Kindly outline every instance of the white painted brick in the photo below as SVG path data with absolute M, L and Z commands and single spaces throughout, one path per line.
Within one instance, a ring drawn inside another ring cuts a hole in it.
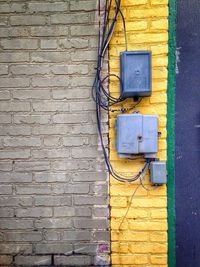
M 28 149 L 24 149 L 10 150 L 6 149 L 8 150 L 3 149 L 5 150 L 0 150 L 0 159 L 20 159 L 24 158 L 25 159 L 30 157 L 30 150 Z
M 51 94 L 50 90 L 16 90 L 18 91 L 13 91 L 13 98 L 16 99 L 22 100 L 29 99 L 50 99 L 51 95 Z
M 46 23 L 46 18 L 44 16 L 34 15 L 24 15 L 22 16 L 12 16 L 10 17 L 10 21 L 11 25 L 17 25 L 15 26 L 22 25 L 45 25 Z
M 1 40 L 0 43 L 1 47 L 3 47 L 3 49 L 13 50 L 17 49 L 21 50 L 22 49 L 28 50 L 26 49 L 37 49 L 38 47 L 38 40 L 36 39 L 13 39 L 11 40 L 7 39 L 5 40 Z
M 35 13 L 44 12 L 63 12 L 68 10 L 68 3 L 60 2 L 54 2 L 50 3 L 44 2 L 40 2 L 42 3 L 30 3 L 28 4 L 28 8 L 29 12 L 37 12 Z
M 7 137 L 3 139 L 4 146 L 9 147 L 34 147 L 41 146 L 41 139 L 38 137 L 31 137 L 27 138 L 23 137 Z
M 50 119 L 50 115 L 14 115 L 14 123 L 21 124 L 21 123 L 28 124 L 47 124 L 49 123 L 51 118 Z

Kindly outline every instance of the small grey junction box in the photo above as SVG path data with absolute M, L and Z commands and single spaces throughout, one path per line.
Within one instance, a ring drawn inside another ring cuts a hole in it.
M 150 178 L 152 183 L 160 185 L 168 183 L 167 182 L 167 177 L 166 162 L 164 161 L 152 161 L 150 164 Z

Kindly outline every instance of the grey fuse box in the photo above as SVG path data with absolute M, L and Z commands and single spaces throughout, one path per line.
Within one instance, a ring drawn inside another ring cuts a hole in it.
M 145 154 L 145 158 L 155 158 L 158 151 L 158 117 L 154 115 L 144 115 L 137 113 L 131 114 L 124 114 L 118 115 L 117 120 L 117 151 L 120 157 L 130 157 L 131 154 Z
M 132 98 L 139 97 L 150 96 L 152 92 L 152 56 L 151 51 L 125 51 L 127 52 L 122 52 L 120 55 L 120 67 L 121 89 L 121 95 L 123 98 L 134 97 Z
M 150 164 L 150 174 L 151 182 L 154 184 L 162 185 L 167 183 L 167 177 L 166 162 L 164 161 L 152 161 Z

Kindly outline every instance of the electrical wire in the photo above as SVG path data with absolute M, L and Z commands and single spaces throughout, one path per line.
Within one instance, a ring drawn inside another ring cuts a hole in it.
M 144 174 L 149 164 L 147 160 L 145 163 L 141 171 L 135 175 L 126 177 L 121 175 L 114 170 L 109 159 L 103 139 L 102 129 L 101 114 L 102 110 L 111 111 L 118 111 L 116 110 L 112 110 L 111 107 L 115 104 L 121 103 L 124 99 L 120 94 L 119 98 L 111 96 L 104 86 L 105 81 L 111 77 L 116 77 L 120 82 L 121 87 L 123 85 L 119 76 L 115 74 L 110 74 L 102 78 L 102 68 L 105 57 L 109 43 L 113 35 L 117 19 L 120 14 L 123 21 L 125 36 L 126 50 L 127 48 L 127 43 L 126 26 L 124 17 L 120 7 L 121 3 L 121 0 L 115 0 L 115 11 L 110 23 L 109 24 L 112 0 L 106 0 L 104 11 L 103 23 L 103 27 L 101 27 L 101 19 L 99 18 L 98 46 L 98 56 L 97 61 L 96 72 L 94 82 L 92 88 L 92 96 L 96 104 L 96 112 L 97 124 L 101 145 L 107 169 L 110 175 L 116 179 L 121 182 L 133 182 L 140 178 L 140 176 Z M 100 0 L 99 1 L 98 9 L 99 17 L 101 16 L 100 5 Z M 126 108 L 122 107 L 120 109 L 122 112 L 130 110 Z M 136 103 L 135 107 L 139 103 Z M 140 99 L 138 102 L 142 101 Z

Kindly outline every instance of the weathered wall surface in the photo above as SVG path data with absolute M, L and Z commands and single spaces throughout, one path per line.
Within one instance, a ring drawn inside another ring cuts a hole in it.
M 22 0 L 4 1 L 0 0 L 0 107 L 0 195 L 0 265 L 48 265 L 99 265 L 108 263 L 109 246 L 108 191 L 107 176 L 101 154 L 98 150 L 97 128 L 95 118 L 95 106 L 91 99 L 91 88 L 96 58 L 96 29 L 94 24 L 95 18 L 96 1 L 92 0 L 84 1 L 30 1 Z
M 166 186 L 163 186 L 153 191 L 147 191 L 141 187 L 137 190 L 136 194 L 131 201 L 132 195 L 138 183 L 132 184 L 119 183 L 110 176 L 111 216 L 112 266 L 167 266 L 167 209 Z M 168 63 L 168 0 L 124 0 L 122 3 L 122 10 L 126 19 L 127 24 L 128 50 L 152 50 L 153 60 L 153 93 L 151 97 L 143 99 L 136 109 L 142 113 L 147 114 L 155 114 L 159 115 L 159 130 L 162 134 L 159 143 L 159 150 L 158 157 L 162 160 L 166 160 L 166 124 L 167 102 L 167 79 L 168 73 L 167 69 Z M 115 149 L 115 131 L 114 127 L 116 116 L 110 113 L 110 158 L 115 169 L 120 173 L 126 175 L 135 174 L 142 168 L 143 163 L 138 161 L 134 162 L 119 159 Z M 123 30 L 122 22 L 119 22 L 115 30 L 115 34 L 110 47 L 110 72 L 119 74 L 119 52 L 125 50 Z M 110 89 L 113 94 L 119 95 L 119 84 L 113 80 L 110 85 Z M 127 100 L 125 106 L 130 107 L 133 105 L 133 100 Z M 150 187 L 148 175 L 145 180 L 146 186 Z M 128 214 L 125 213 L 129 207 Z

